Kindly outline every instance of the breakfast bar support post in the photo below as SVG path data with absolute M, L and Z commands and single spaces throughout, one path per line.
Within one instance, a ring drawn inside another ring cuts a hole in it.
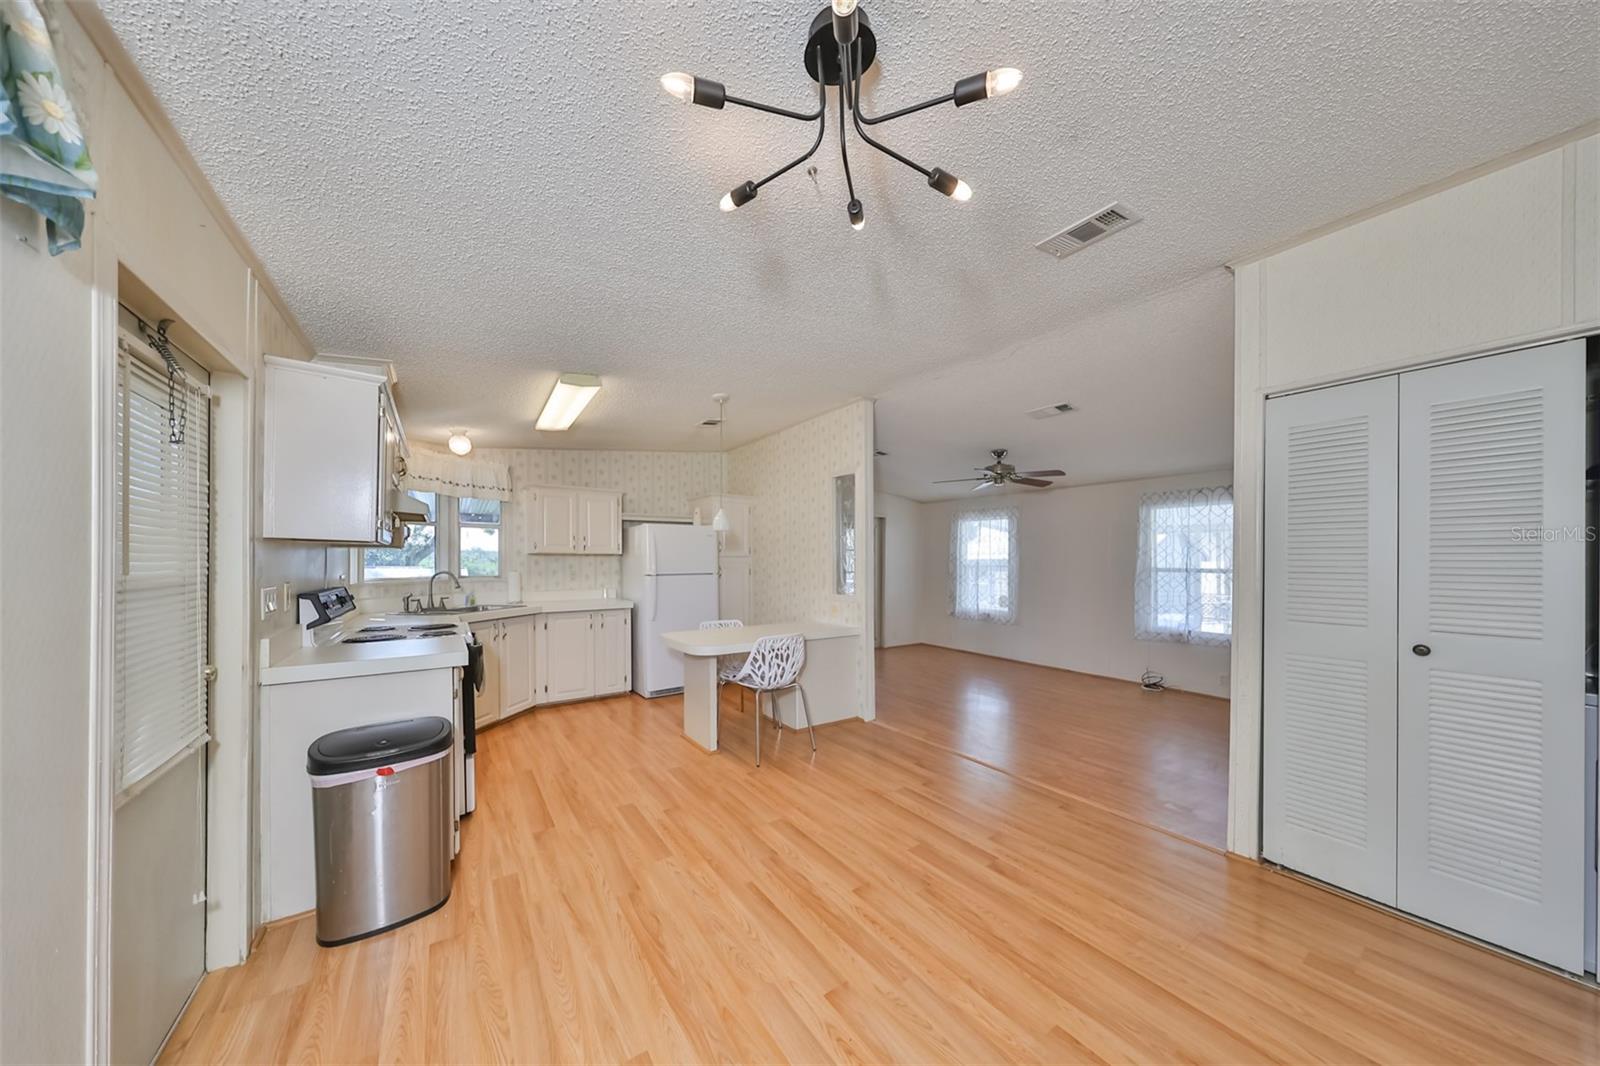
M 683 734 L 709 753 L 718 749 L 718 662 L 717 657 L 686 655 L 684 659 Z

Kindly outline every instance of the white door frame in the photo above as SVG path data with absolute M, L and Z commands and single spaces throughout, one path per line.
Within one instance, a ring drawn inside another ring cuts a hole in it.
M 198 332 L 209 352 L 191 352 L 213 372 L 213 543 L 210 636 L 218 678 L 211 691 L 206 864 L 206 970 L 241 962 L 247 953 L 253 924 L 250 858 L 253 837 L 250 764 L 255 684 L 250 634 L 253 573 L 252 381 L 245 353 L 230 353 Z M 95 603 L 90 627 L 91 715 L 89 859 L 93 880 L 87 924 L 88 1048 L 93 1061 L 106 1061 L 110 1056 L 113 815 L 115 799 L 114 755 L 116 528 L 116 372 L 120 258 L 113 232 L 103 217 L 93 218 L 94 300 L 92 311 L 92 583 Z M 190 324 L 205 316 L 173 314 Z

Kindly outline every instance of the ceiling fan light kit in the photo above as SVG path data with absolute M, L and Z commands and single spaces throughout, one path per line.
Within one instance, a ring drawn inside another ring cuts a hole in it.
M 759 189 L 812 157 L 821 145 L 827 126 L 827 85 L 838 86 L 840 154 L 848 192 L 847 219 L 857 232 L 865 227 L 865 211 L 853 187 L 847 144 L 847 126 L 852 123 L 861 141 L 925 177 L 928 185 L 958 203 L 970 200 L 974 191 L 965 181 L 939 167 L 927 168 L 873 138 L 865 128 L 946 103 L 959 107 L 1012 92 L 1023 78 L 1018 69 L 1004 66 L 960 79 L 947 94 L 877 116 L 863 113 L 860 96 L 861 77 L 877 58 L 877 39 L 865 9 L 855 0 L 834 0 L 811 20 L 803 60 L 808 75 L 818 83 L 818 107 L 812 112 L 800 112 L 730 95 L 722 83 L 681 72 L 672 72 L 661 76 L 663 90 L 680 101 L 720 110 L 730 104 L 817 125 L 816 138 L 805 154 L 758 180 L 748 180 L 722 196 L 719 206 L 723 212 L 732 212 L 756 199 Z

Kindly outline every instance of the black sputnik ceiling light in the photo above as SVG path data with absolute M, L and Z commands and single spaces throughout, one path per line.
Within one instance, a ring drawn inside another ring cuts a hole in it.
M 840 151 L 848 194 L 847 216 L 854 230 L 864 227 L 864 210 L 853 189 L 846 135 L 847 115 L 863 142 L 923 176 L 929 186 L 959 203 L 972 198 L 970 185 L 940 167 L 927 168 L 871 137 L 866 128 L 947 103 L 960 107 L 1012 91 L 1021 82 L 1022 73 L 1014 68 L 999 68 L 960 79 L 949 93 L 875 117 L 864 113 L 860 100 L 861 75 L 874 64 L 877 52 L 876 37 L 865 9 L 855 0 L 833 0 L 810 23 L 804 57 L 805 70 L 818 84 L 818 107 L 809 114 L 731 96 L 723 84 L 677 71 L 661 77 L 662 88 L 678 100 L 720 110 L 730 104 L 817 125 L 816 137 L 808 151 L 760 180 L 746 181 L 721 197 L 721 210 L 731 212 L 755 199 L 761 188 L 815 155 L 826 133 L 827 86 L 838 86 Z

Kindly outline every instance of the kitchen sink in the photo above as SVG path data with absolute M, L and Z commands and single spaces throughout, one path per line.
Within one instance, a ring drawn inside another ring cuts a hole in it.
M 447 614 L 451 615 L 468 614 L 522 607 L 526 604 L 518 603 L 514 604 L 477 604 L 465 606 L 439 606 L 432 608 L 423 608 L 405 613 L 417 615 L 426 615 Z

